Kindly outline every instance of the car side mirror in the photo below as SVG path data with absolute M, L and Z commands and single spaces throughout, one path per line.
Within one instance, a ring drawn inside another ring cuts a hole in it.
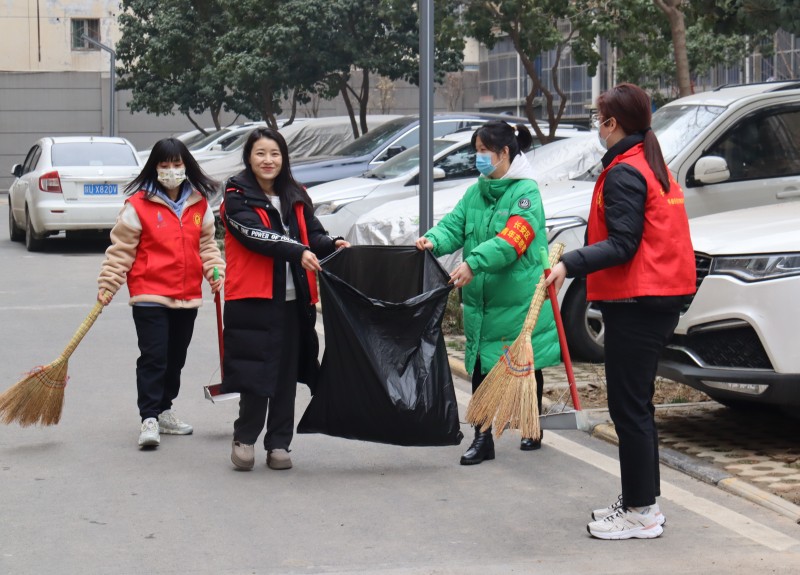
M 716 156 L 706 156 L 701 158 L 695 163 L 694 170 L 694 180 L 703 184 L 713 184 L 725 181 L 730 178 L 730 171 L 724 158 Z
M 21 164 L 14 164 L 12 168 L 11 172 L 14 176 L 18 178 L 21 177 L 23 168 Z
M 442 168 L 438 167 L 434 167 L 433 170 L 433 180 L 441 180 L 446 178 L 446 174 L 444 170 Z

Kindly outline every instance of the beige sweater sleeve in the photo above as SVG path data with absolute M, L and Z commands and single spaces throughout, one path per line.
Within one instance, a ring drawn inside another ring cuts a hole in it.
M 110 235 L 112 244 L 107 248 L 98 279 L 98 284 L 101 289 L 107 289 L 114 295 L 126 281 L 127 274 L 131 268 L 135 259 L 142 229 L 136 210 L 126 203 L 120 212 Z
M 200 255 L 203 266 L 203 273 L 205 278 L 209 281 L 213 281 L 213 271 L 216 266 L 219 273 L 219 278 L 224 279 L 225 275 L 225 262 L 219 249 L 215 235 L 216 235 L 215 219 L 210 205 L 205 212 L 203 220 L 200 241 Z

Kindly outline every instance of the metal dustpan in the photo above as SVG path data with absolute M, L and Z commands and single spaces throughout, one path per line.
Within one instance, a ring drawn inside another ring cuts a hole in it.
M 566 410 L 561 412 L 549 413 L 540 416 L 539 420 L 541 429 L 558 430 L 579 430 L 586 431 L 592 429 L 587 415 L 583 410 Z
M 218 383 L 204 386 L 204 397 L 213 403 L 234 399 L 239 399 L 240 393 L 222 393 L 222 383 Z M 222 369 L 224 350 L 223 344 L 222 323 L 222 315 L 220 295 L 218 291 L 214 296 L 216 311 L 217 326 L 220 361 L 220 375 L 222 379 Z M 214 270 L 214 278 L 218 279 L 218 272 L 216 268 Z
M 203 386 L 205 398 L 213 403 L 234 399 L 238 399 L 241 395 L 238 393 L 224 393 L 221 391 L 222 383 L 217 384 Z

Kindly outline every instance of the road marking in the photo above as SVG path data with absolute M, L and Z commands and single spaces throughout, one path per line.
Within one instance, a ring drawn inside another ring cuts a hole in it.
M 663 497 L 761 545 L 777 551 L 784 551 L 798 545 L 798 541 L 732 510 L 662 480 L 661 487 Z M 591 465 L 615 477 L 620 477 L 618 460 L 602 454 L 569 440 L 554 432 L 550 432 L 543 437 L 543 443 L 583 462 Z M 458 403 L 465 408 L 469 403 L 471 395 L 457 388 L 455 390 Z

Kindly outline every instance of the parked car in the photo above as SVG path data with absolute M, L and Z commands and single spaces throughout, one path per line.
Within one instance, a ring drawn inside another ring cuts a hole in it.
M 390 201 L 411 197 L 417 197 L 419 192 L 419 145 L 402 152 L 376 167 L 358 176 L 332 181 L 307 189 L 314 203 L 316 215 L 332 235 L 345 237 L 349 232 L 351 227 L 361 215 Z M 434 166 L 433 170 L 434 192 L 459 188 L 461 196 L 479 175 L 475 165 L 475 151 L 471 143 L 474 131 L 470 128 L 433 140 Z M 556 130 L 555 137 L 571 139 L 575 136 L 589 134 L 573 129 Z M 557 154 L 546 154 L 548 168 L 558 169 Z M 601 149 L 594 137 L 590 142 L 594 148 Z M 534 138 L 534 150 L 538 148 L 539 140 Z M 553 146 L 555 141 L 542 148 Z M 533 157 L 534 151 L 528 154 Z
M 37 140 L 30 149 L 23 163 L 14 165 L 12 171 L 15 179 L 9 190 L 9 233 L 12 241 L 25 241 L 28 251 L 37 251 L 42 248 L 46 237 L 63 231 L 72 232 L 78 230 L 108 230 L 113 226 L 124 199 L 123 189 L 140 172 L 142 164 L 132 144 L 127 139 L 91 136 L 75 137 L 48 137 Z
M 350 116 L 334 116 L 336 117 L 311 118 L 279 128 L 287 143 L 293 168 L 296 160 L 311 155 L 329 153 L 354 139 Z M 230 177 L 241 171 L 244 167 L 242 160 L 242 148 L 249 134 L 249 130 L 235 142 L 223 156 L 209 161 L 201 161 L 203 170 L 210 176 L 222 184 Z M 389 121 L 399 117 L 395 115 L 368 115 L 367 124 L 370 129 L 374 129 Z M 212 199 L 211 205 L 217 214 L 222 197 L 221 193 Z
M 800 285 L 800 203 L 795 202 L 738 210 L 692 219 L 690 223 L 698 274 L 698 291 L 681 317 L 672 340 L 663 353 L 658 370 L 659 374 L 702 391 L 723 404 L 735 406 L 758 404 L 782 407 L 797 416 L 800 405 L 800 348 L 797 343 L 797 327 L 800 323 L 800 306 L 797 302 Z
M 296 180 L 309 187 L 335 180 L 359 175 L 374 168 L 403 151 L 419 144 L 419 120 L 417 116 L 404 116 L 384 124 L 339 150 L 335 155 L 323 158 L 307 158 L 293 165 L 293 173 Z M 528 124 L 528 119 L 496 114 L 468 113 L 444 113 L 433 115 L 433 137 L 437 138 L 465 129 L 476 128 L 490 120 L 501 120 L 509 122 Z
M 412 245 L 419 234 L 419 198 L 415 196 L 384 203 L 361 215 L 351 227 L 346 237 L 353 245 Z M 583 171 L 589 166 L 597 165 L 604 151 L 600 146 L 595 133 L 582 133 L 530 150 L 526 153 L 540 188 L 546 191 L 548 183 L 566 178 L 570 174 Z M 433 224 L 437 223 L 453 209 L 477 176 L 477 171 L 471 179 L 463 180 L 456 185 L 435 193 L 433 199 Z M 439 259 L 446 269 L 453 269 L 461 260 L 461 250 Z M 542 197 L 546 215 L 550 214 L 549 201 L 553 198 L 543 191 Z M 584 204 L 583 192 L 571 195 L 580 206 Z
M 657 136 L 670 171 L 684 191 L 686 209 L 690 218 L 752 206 L 785 202 L 800 198 L 800 81 L 765 83 L 725 87 L 675 100 L 654 113 L 651 126 Z M 547 212 L 551 240 L 563 241 L 568 251 L 582 246 L 592 190 L 600 171 L 599 166 L 573 180 L 554 183 L 544 187 L 543 191 L 554 198 Z M 565 282 L 562 310 L 570 348 L 574 355 L 592 361 L 602 361 L 604 332 L 601 314 L 596 306 L 586 303 L 585 281 Z

